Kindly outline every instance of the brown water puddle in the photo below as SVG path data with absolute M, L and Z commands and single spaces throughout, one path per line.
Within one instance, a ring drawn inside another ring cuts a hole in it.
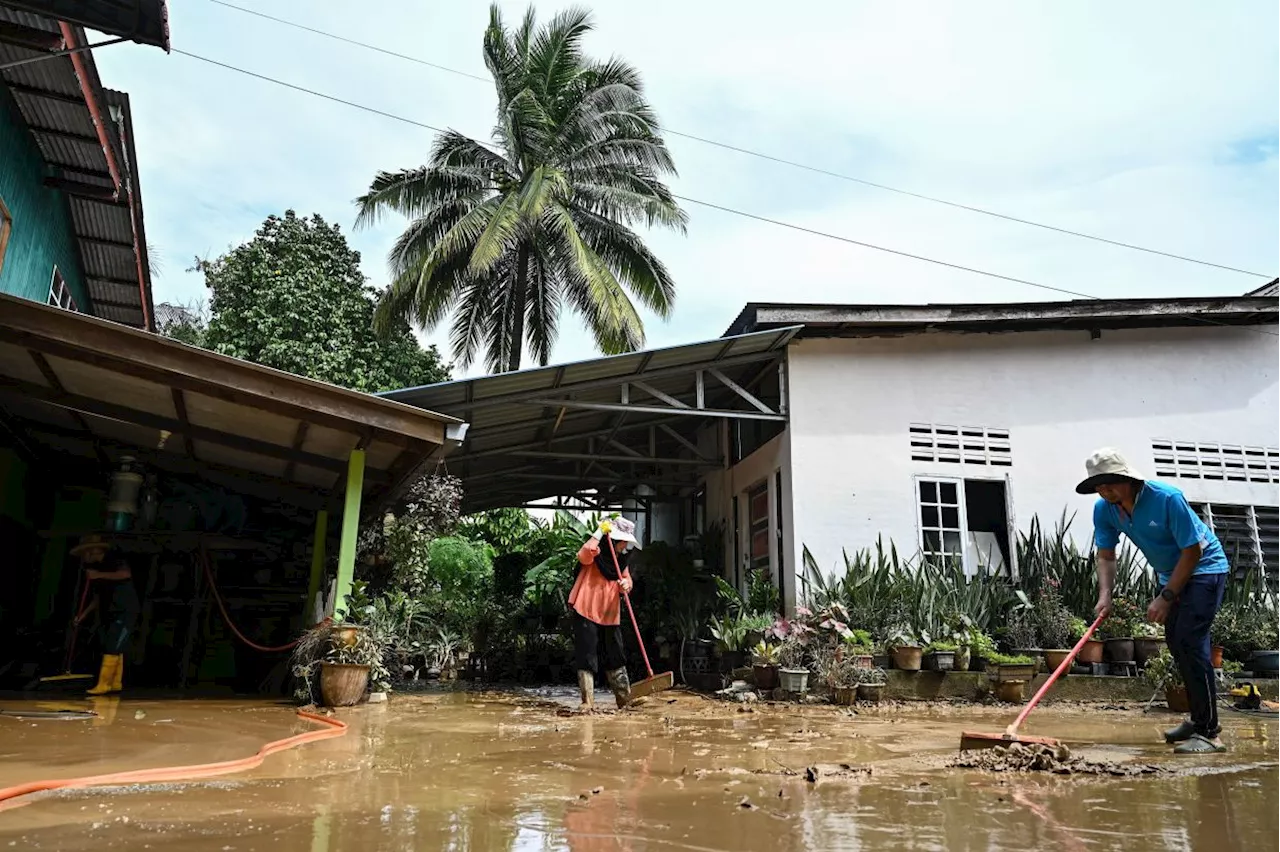
M 1157 763 L 1170 771 L 1160 775 L 1128 778 L 996 774 L 944 768 L 964 729 L 1000 731 L 1011 715 L 1008 709 L 901 706 L 856 715 L 830 707 L 759 706 L 751 712 L 692 696 L 661 697 L 636 712 L 587 718 L 558 718 L 553 707 L 512 694 L 396 696 L 391 703 L 341 712 L 352 727 L 349 735 L 271 757 L 260 769 L 209 783 L 53 793 L 0 815 L 0 848 L 67 850 L 180 849 L 191 852 L 385 850 L 418 849 L 607 852 L 618 850 L 1108 850 L 1277 849 L 1276 722 L 1241 716 L 1225 717 L 1230 755 L 1175 760 L 1159 743 L 1158 730 L 1174 721 L 1168 714 L 1048 708 L 1035 712 L 1027 732 L 1059 736 L 1090 758 Z M 0 787 L 21 781 L 244 756 L 266 741 L 307 729 L 286 707 L 262 702 L 136 702 L 125 699 L 95 722 L 0 719 Z M 806 781 L 805 768 L 819 765 L 818 782 Z

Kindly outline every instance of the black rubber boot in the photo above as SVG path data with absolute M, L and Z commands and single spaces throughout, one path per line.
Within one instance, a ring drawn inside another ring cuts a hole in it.
M 1184 720 L 1177 726 L 1164 732 L 1164 738 L 1167 743 L 1172 744 L 1187 741 L 1196 733 L 1196 729 L 1193 723 L 1189 720 Z
M 607 679 L 619 709 L 623 709 L 631 704 L 631 692 L 628 674 L 624 667 L 607 673 Z

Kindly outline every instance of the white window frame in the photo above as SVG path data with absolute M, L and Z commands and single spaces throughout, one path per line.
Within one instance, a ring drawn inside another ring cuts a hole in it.
M 953 507 L 942 502 L 940 485 L 945 484 L 952 484 L 956 487 L 958 520 L 959 551 L 958 555 L 966 575 L 970 575 L 970 567 L 965 556 L 965 544 L 967 533 L 967 510 L 963 477 L 920 475 L 913 477 L 913 497 L 917 510 L 918 545 L 921 553 L 927 556 L 947 556 L 951 555 L 945 548 L 945 534 L 953 530 L 943 525 L 942 509 Z M 926 504 L 939 510 L 938 526 L 925 527 L 924 518 L 926 503 L 921 493 L 921 486 L 927 483 L 939 486 L 936 501 Z M 936 532 L 940 535 L 939 544 L 944 550 L 937 552 L 927 550 L 924 537 L 927 532 Z
M 80 309 L 76 303 L 74 295 L 57 265 L 55 264 L 52 271 L 48 299 L 48 304 L 57 307 L 79 313 Z
M 917 512 L 917 542 L 920 553 L 928 553 L 925 548 L 924 535 L 926 531 L 923 514 L 925 505 L 920 492 L 920 483 L 954 483 L 957 487 L 960 533 L 960 557 L 964 575 L 971 578 L 977 576 L 979 567 L 969 557 L 969 542 L 970 530 L 968 526 L 966 481 L 996 482 L 1003 484 L 1005 497 L 1006 529 L 1009 557 L 1004 569 L 1010 578 L 1017 579 L 1019 575 L 1017 552 L 1016 524 L 1013 507 L 1011 476 L 955 476 L 919 474 L 912 477 L 913 497 Z M 939 507 L 939 521 L 941 525 L 941 496 L 939 492 L 938 503 L 928 505 Z M 944 533 L 948 529 L 940 526 L 929 530 Z

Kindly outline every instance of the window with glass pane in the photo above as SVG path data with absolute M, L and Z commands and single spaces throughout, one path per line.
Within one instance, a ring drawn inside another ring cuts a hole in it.
M 918 487 L 921 539 L 921 549 L 926 557 L 962 559 L 962 547 L 961 494 L 958 482 L 941 480 L 919 480 Z

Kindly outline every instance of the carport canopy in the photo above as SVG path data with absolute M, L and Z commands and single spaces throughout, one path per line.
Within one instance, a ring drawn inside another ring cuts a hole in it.
M 547 498 L 568 498 L 578 507 L 601 508 L 631 499 L 660 499 L 685 494 L 700 482 L 699 471 L 725 467 L 725 441 L 699 441 L 709 424 L 732 422 L 786 422 L 787 412 L 784 362 L 786 346 L 798 329 L 784 328 L 684 345 L 388 392 L 385 397 L 468 421 L 465 441 L 446 458 L 450 473 L 462 479 L 465 513 L 500 507 L 545 505 Z
M 124 454 L 162 470 L 197 474 L 230 490 L 319 510 L 343 499 L 353 451 L 362 451 L 363 467 L 360 494 L 366 505 L 388 501 L 421 470 L 438 460 L 450 429 L 456 429 L 458 420 L 376 396 L 341 388 L 204 350 L 111 322 L 0 294 L 0 431 L 31 455 L 67 454 L 111 464 Z

